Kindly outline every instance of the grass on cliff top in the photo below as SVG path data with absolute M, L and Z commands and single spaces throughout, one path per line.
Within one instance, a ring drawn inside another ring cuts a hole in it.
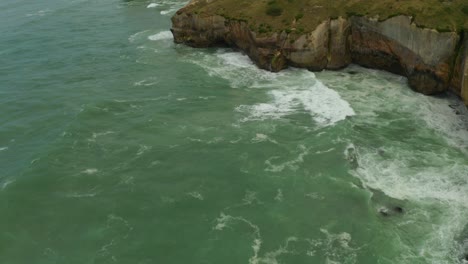
M 317 25 L 329 18 L 346 17 L 355 15 L 360 16 L 375 17 L 382 20 L 399 15 L 408 15 L 413 17 L 413 21 L 420 27 L 435 29 L 439 31 L 468 31 L 468 0 L 196 0 L 186 7 L 186 11 L 193 12 L 202 15 L 218 14 L 230 19 L 246 21 L 252 30 L 261 33 L 278 32 L 282 31 L 300 33 L 313 31 Z

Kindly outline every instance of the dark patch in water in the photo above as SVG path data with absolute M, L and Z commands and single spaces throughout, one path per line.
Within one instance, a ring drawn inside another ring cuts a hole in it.
M 379 149 L 378 152 L 381 156 L 382 155 L 386 153 L 385 152 L 383 149 Z
M 386 207 L 381 207 L 378 211 L 382 216 L 386 217 L 399 214 L 403 214 L 404 213 L 404 209 L 400 206 L 394 206 L 390 208 Z
M 346 149 L 347 153 L 347 157 L 346 158 L 350 164 L 353 169 L 357 169 L 359 167 L 357 153 L 354 147 L 351 146 Z
M 380 207 L 379 212 L 381 215 L 386 217 L 389 216 L 389 212 L 387 208 L 381 208 Z
M 398 213 L 403 213 L 404 212 L 403 208 L 399 206 L 395 206 L 393 209 L 393 211 L 394 211 Z

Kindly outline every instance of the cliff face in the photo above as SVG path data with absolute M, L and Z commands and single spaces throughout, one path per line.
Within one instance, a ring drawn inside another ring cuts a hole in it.
M 441 33 L 431 29 L 420 28 L 413 24 L 410 17 L 398 16 L 382 21 L 356 16 L 345 19 L 341 18 L 325 20 L 311 32 L 302 34 L 281 32 L 268 35 L 259 35 L 251 30 L 246 22 L 240 20 L 228 19 L 218 15 L 198 15 L 183 8 L 174 15 L 172 30 L 176 43 L 183 43 L 195 47 L 202 47 L 228 45 L 242 50 L 261 68 L 272 71 L 280 71 L 289 65 L 313 70 L 338 69 L 353 63 L 372 68 L 380 69 L 406 76 L 411 88 L 424 94 L 435 94 L 449 89 L 461 96 L 468 106 L 468 39 L 455 32 L 445 32 Z
M 459 92 L 461 96 L 464 100 L 466 105 L 468 105 L 468 37 L 465 35 L 462 41 L 457 57 L 454 69 L 451 87 L 453 87 L 456 93 Z M 458 88 L 461 90 L 456 90 Z
M 417 91 L 426 94 L 432 94 L 444 91 L 448 88 L 451 76 L 452 61 L 454 60 L 457 54 L 457 45 L 459 41 L 459 37 L 457 33 L 452 32 L 444 33 L 440 33 L 434 30 L 419 28 L 411 24 L 411 18 L 404 16 L 394 17 L 382 22 L 375 21 L 360 17 L 355 17 L 351 18 L 353 28 L 351 42 L 351 51 L 353 62 L 369 67 L 385 70 L 407 76 L 410 86 Z

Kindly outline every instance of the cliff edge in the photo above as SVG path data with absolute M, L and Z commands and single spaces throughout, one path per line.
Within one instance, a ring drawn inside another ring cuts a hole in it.
M 372 68 L 384 70 L 406 76 L 410 87 L 416 91 L 429 95 L 450 90 L 461 97 L 468 106 L 468 33 L 468 5 L 462 1 L 421 1 L 415 0 L 402 2 L 382 0 L 377 4 L 371 1 L 356 0 L 344 1 L 298 0 L 274 0 L 267 2 L 244 0 L 192 0 L 172 17 L 172 30 L 175 42 L 195 47 L 228 46 L 242 50 L 261 68 L 271 71 L 279 71 L 289 66 L 305 68 L 315 71 L 326 69 L 341 69 L 352 63 Z M 229 13 L 225 10 L 235 10 Z

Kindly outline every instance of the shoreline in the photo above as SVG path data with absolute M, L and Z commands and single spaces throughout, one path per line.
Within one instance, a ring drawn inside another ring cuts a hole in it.
M 434 95 L 449 91 L 460 97 L 464 104 L 468 107 L 468 34 L 453 32 L 439 32 L 433 29 L 421 28 L 414 23 L 412 17 L 401 15 L 382 20 L 359 16 L 331 18 L 322 22 L 312 31 L 299 34 L 284 31 L 265 34 L 254 32 L 248 22 L 213 14 L 200 14 L 193 10 L 198 1 L 192 1 L 180 10 L 172 17 L 172 31 L 175 42 L 198 48 L 209 47 L 229 47 L 243 52 L 260 68 L 273 72 L 277 72 L 288 67 L 304 68 L 313 71 L 345 69 L 349 64 L 356 64 L 367 68 L 382 70 L 406 77 L 410 88 L 425 95 Z

